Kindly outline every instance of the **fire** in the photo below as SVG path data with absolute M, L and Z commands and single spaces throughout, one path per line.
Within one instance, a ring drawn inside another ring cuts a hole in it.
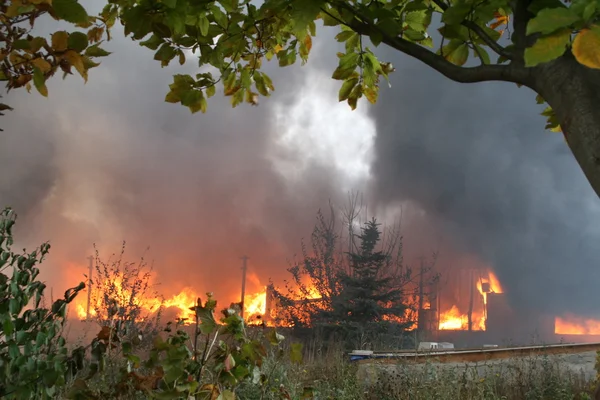
M 600 320 L 588 319 L 570 315 L 568 316 L 555 318 L 555 334 L 572 335 L 600 335 Z
M 457 306 L 453 305 L 450 310 L 445 312 L 440 315 L 439 326 L 439 330 L 460 330 L 467 329 L 468 319 L 466 314 L 461 314 Z
M 266 309 L 266 304 L 267 294 L 266 290 L 253 294 L 244 296 L 244 318 L 248 319 L 259 316 L 264 316 Z
M 493 272 L 489 271 L 486 277 L 480 277 L 476 283 L 476 287 L 482 299 L 483 303 L 479 309 L 473 309 L 471 315 L 472 329 L 486 331 L 487 309 L 487 293 L 503 293 L 502 288 L 498 279 Z M 450 309 L 440 313 L 439 320 L 439 330 L 469 330 L 468 317 L 468 313 L 463 313 L 457 305 L 453 305 Z
M 146 314 L 154 314 L 162 307 L 165 309 L 174 308 L 176 311 L 176 317 L 183 319 L 192 320 L 194 315 L 193 311 L 189 309 L 195 305 L 198 295 L 190 288 L 184 288 L 181 292 L 167 299 L 155 298 L 135 298 L 135 304 L 141 307 Z M 87 295 L 82 295 L 75 298 L 75 310 L 78 318 L 84 320 L 87 316 Z M 128 301 L 131 293 L 121 287 L 121 281 L 118 277 L 114 282 L 115 291 L 115 295 L 118 299 Z M 92 295 L 90 306 L 90 317 L 95 317 L 97 314 L 95 308 L 100 306 L 100 299 L 96 296 Z

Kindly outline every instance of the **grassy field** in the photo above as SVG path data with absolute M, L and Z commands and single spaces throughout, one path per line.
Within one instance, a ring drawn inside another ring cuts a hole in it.
M 562 357 L 532 357 L 505 361 L 491 365 L 481 364 L 477 366 L 428 364 L 418 366 L 397 364 L 390 368 L 378 368 L 376 379 L 366 379 L 364 371 L 358 371 L 358 365 L 347 361 L 343 356 L 338 354 L 300 365 L 294 365 L 269 358 L 266 368 L 269 373 L 268 382 L 262 387 L 245 384 L 237 391 L 240 399 L 350 399 L 385 400 L 389 399 L 424 400 L 438 399 L 451 400 L 499 399 L 516 400 L 551 400 L 592 399 L 596 379 L 581 371 L 577 371 Z

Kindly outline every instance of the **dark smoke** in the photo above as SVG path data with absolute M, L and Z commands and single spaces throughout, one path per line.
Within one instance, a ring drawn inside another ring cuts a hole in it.
M 217 96 L 209 102 L 209 113 L 192 115 L 183 106 L 163 103 L 173 73 L 198 73 L 195 62 L 162 70 L 151 52 L 120 37 L 106 47 L 113 52 L 91 75 L 85 86 L 79 76 L 71 76 L 64 82 L 58 76 L 49 84 L 50 98 L 44 99 L 36 93 L 12 92 L 4 99 L 16 109 L 2 118 L 4 131 L 0 151 L 0 203 L 11 204 L 22 217 L 16 234 L 30 247 L 48 239 L 54 245 L 43 276 L 59 289 L 77 283 L 86 272 L 87 258 L 93 251 L 92 244 L 96 242 L 104 258 L 118 250 L 121 240 L 127 240 L 128 259 L 134 260 L 143 254 L 154 265 L 166 296 L 188 286 L 199 292 L 212 291 L 223 301 L 232 301 L 239 292 L 241 255 L 249 255 L 249 273 L 256 273 L 266 286 L 270 277 L 280 280 L 287 277 L 287 260 L 300 250 L 300 238 L 310 235 L 318 209 L 341 194 L 338 173 L 322 160 L 313 160 L 290 181 L 278 169 L 274 156 L 293 160 L 298 156 L 293 149 L 280 149 L 273 143 L 280 133 L 274 122 L 274 104 L 293 105 L 295 93 L 305 81 L 306 68 L 272 69 L 277 92 L 257 108 L 244 105 L 232 110 L 228 99 Z M 302 120 L 311 125 L 313 116 L 307 115 Z
M 598 317 L 600 271 L 597 263 L 600 256 L 598 220 L 600 216 L 600 204 L 572 156 L 561 134 L 544 131 L 545 122 L 530 90 L 510 84 L 494 83 L 463 85 L 452 82 L 415 61 L 387 50 L 385 52 L 397 68 L 392 78 L 392 88 L 383 90 L 378 104 L 372 111 L 377 127 L 374 193 L 381 206 L 408 200 L 417 203 L 437 225 L 440 233 L 458 249 L 477 254 L 482 261 L 495 269 L 514 309 L 558 314 L 568 312 Z
M 93 71 L 86 86 L 78 76 L 52 80 L 49 99 L 18 91 L 4 99 L 16 109 L 3 116 L 0 152 L 0 204 L 11 204 L 22 216 L 17 230 L 28 246 L 50 239 L 54 247 L 43 276 L 60 289 L 80 280 L 95 241 L 103 253 L 117 251 L 121 240 L 127 240 L 130 260 L 140 256 L 147 246 L 167 295 L 189 285 L 198 291 L 215 290 L 217 297 L 232 300 L 239 288 L 241 255 L 250 256 L 250 269 L 264 279 L 286 277 L 286 260 L 298 252 L 300 238 L 309 236 L 317 209 L 326 206 L 329 197 L 343 203 L 346 188 L 339 170 L 321 159 L 311 159 L 305 171 L 295 171 L 296 179 L 285 179 L 272 156 L 295 162 L 300 157 L 296 149 L 281 150 L 275 143 L 281 131 L 273 122 L 276 105 L 287 111 L 300 98 L 308 71 L 317 71 L 329 77 L 337 62 L 329 32 L 313 51 L 310 66 L 271 70 L 278 90 L 255 109 L 245 105 L 232 110 L 227 100 L 218 96 L 210 102 L 208 115 L 192 115 L 182 107 L 162 102 L 173 73 L 198 72 L 194 64 L 161 69 L 150 52 L 123 38 L 110 43 L 108 49 L 115 52 Z M 378 126 L 369 205 L 382 217 L 399 204 L 412 203 L 404 209 L 422 209 L 425 214 L 402 219 L 407 248 L 414 256 L 440 249 L 439 269 L 449 271 L 466 263 L 473 267 L 472 254 L 495 269 L 514 307 L 559 314 L 566 311 L 594 316 L 600 277 L 595 263 L 599 255 L 598 202 L 559 134 L 543 132 L 544 121 L 530 91 L 510 84 L 457 85 L 409 58 L 389 52 L 397 70 L 391 77 L 392 89 L 382 89 L 381 98 L 371 114 Z M 321 128 L 315 115 L 309 113 L 298 120 L 318 135 Z M 349 132 L 340 132 L 339 146 L 343 146 Z M 325 107 L 320 118 L 327 118 L 331 110 Z M 325 91 L 322 96 L 336 97 L 335 91 Z

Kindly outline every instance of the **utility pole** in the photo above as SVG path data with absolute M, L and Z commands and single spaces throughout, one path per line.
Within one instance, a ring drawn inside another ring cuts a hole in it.
M 241 314 L 242 320 L 244 317 L 244 310 L 245 288 L 246 282 L 247 264 L 247 260 L 250 258 L 246 256 L 242 256 L 244 257 L 241 257 L 242 261 L 242 277 L 241 298 L 241 303 L 240 301 L 241 309 Z
M 93 263 L 94 259 L 93 255 L 88 257 L 89 263 L 88 279 L 87 296 L 87 300 L 86 317 L 86 321 L 89 321 L 90 313 L 91 297 L 92 285 Z

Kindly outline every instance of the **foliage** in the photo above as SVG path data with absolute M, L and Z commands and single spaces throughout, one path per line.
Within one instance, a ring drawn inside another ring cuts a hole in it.
M 0 54 L 0 79 L 6 82 L 8 90 L 23 87 L 29 91 L 33 85 L 40 94 L 48 96 L 46 81 L 58 71 L 63 71 L 63 78 L 72 73 L 73 68 L 86 82 L 89 69 L 99 66 L 95 59 L 111 54 L 101 48 L 102 39 L 116 21 L 116 13 L 95 17 L 89 16 L 84 8 L 75 0 L 4 0 L 0 6 L 1 14 L 0 35 L 3 45 Z M 33 34 L 34 23 L 44 15 L 48 15 L 54 19 L 67 22 L 80 29 L 70 32 L 62 30 L 52 33 L 49 37 L 37 36 Z
M 163 302 L 162 298 L 151 283 L 152 269 L 142 257 L 138 263 L 124 261 L 125 243 L 123 243 L 119 254 L 114 260 L 111 256 L 107 263 L 101 260 L 98 249 L 95 249 L 95 273 L 90 283 L 91 297 L 91 308 L 93 319 L 102 327 L 109 327 L 115 330 L 120 336 L 125 335 L 131 340 L 136 337 L 141 337 L 140 342 L 146 339 L 151 340 L 158 332 Z
M 193 309 L 195 316 L 194 333 L 188 333 L 183 325 L 178 324 L 173 328 L 170 323 L 165 330 L 166 338 L 161 335 L 155 336 L 152 347 L 145 358 L 141 357 L 134 343 L 129 342 L 115 330 L 102 329 L 92 344 L 92 371 L 86 378 L 80 378 L 67 394 L 69 398 L 80 398 L 84 396 L 98 398 L 117 398 L 127 395 L 141 394 L 146 398 L 171 399 L 235 399 L 235 388 L 247 380 L 258 386 L 267 381 L 263 366 L 263 357 L 268 353 L 262 340 L 249 338 L 243 321 L 234 305 L 222 311 L 222 317 L 218 323 L 214 315 L 217 303 L 209 292 L 205 303 L 199 299 Z M 112 385 L 102 387 L 94 377 L 104 378 L 112 372 L 105 366 L 111 349 L 120 346 L 124 358 Z M 266 335 L 273 348 L 283 354 L 281 344 L 284 338 L 273 329 Z M 294 358 L 301 357 L 301 348 L 294 347 L 289 354 Z
M 450 400 L 479 399 L 499 400 L 503 399 L 544 400 L 590 399 L 589 378 L 582 372 L 575 371 L 569 360 L 557 355 L 535 355 L 527 357 L 504 360 L 498 363 L 491 362 L 478 364 L 469 363 L 463 364 L 441 364 L 434 361 L 419 365 L 403 364 L 394 365 L 387 369 L 379 368 L 369 380 L 369 393 L 366 399 L 424 399 L 442 398 Z
M 398 316 L 402 316 L 408 307 L 402 303 L 405 296 L 395 277 L 386 273 L 386 268 L 390 263 L 390 255 L 381 250 L 376 249 L 381 240 L 381 233 L 377 222 L 375 218 L 365 223 L 361 233 L 358 237 L 361 246 L 348 254 L 350 261 L 350 273 L 344 273 L 339 277 L 342 289 L 333 307 L 333 311 L 337 314 L 337 320 L 344 320 L 357 323 L 379 322 L 392 319 Z M 413 323 L 409 322 L 405 324 L 409 327 Z
M 331 78 L 342 81 L 338 97 L 354 109 L 362 96 L 372 103 L 377 101 L 380 80 L 395 70 L 390 63 L 380 61 L 367 43 L 376 47 L 382 43 L 418 59 L 452 79 L 462 82 L 497 80 L 526 84 L 527 70 L 571 53 L 583 66 L 600 69 L 600 13 L 597 0 L 574 0 L 566 4 L 558 0 L 529 0 L 525 1 L 495 0 L 480 2 L 469 0 L 375 0 L 267 0 L 257 4 L 247 0 L 109 0 L 99 16 L 89 16 L 77 0 L 5 0 L 2 5 L 2 23 L 0 33 L 6 46 L 2 53 L 1 70 L 9 88 L 34 85 L 42 95 L 47 96 L 46 80 L 60 68 L 68 75 L 73 67 L 86 80 L 89 69 L 98 65 L 94 59 L 110 54 L 99 46 L 105 36 L 110 39 L 110 29 L 118 19 L 124 27 L 125 34 L 154 52 L 154 59 L 166 67 L 174 58 L 184 65 L 189 50 L 197 54 L 200 73 L 193 75 L 176 74 L 165 100 L 172 103 L 181 103 L 193 112 L 206 111 L 208 98 L 214 95 L 219 81 L 234 107 L 244 102 L 257 105 L 259 96 L 267 96 L 275 89 L 271 80 L 261 69 L 264 61 L 276 59 L 281 67 L 308 60 L 318 23 L 338 29 L 337 41 L 344 44 L 344 51 L 338 53 L 339 63 Z M 35 21 L 45 14 L 88 31 L 57 31 L 47 38 L 31 35 L 31 29 Z M 431 24 L 436 16 L 441 17 L 441 40 L 434 44 Z M 471 56 L 479 62 L 480 67 L 466 67 Z M 501 38 L 507 31 L 511 33 L 506 46 Z M 551 128 L 560 129 L 551 116 L 549 124 Z
M 49 309 L 45 308 L 42 302 L 46 285 L 38 279 L 40 271 L 37 266 L 49 252 L 50 245 L 45 243 L 31 253 L 16 253 L 11 250 L 13 243 L 12 230 L 16 220 L 16 215 L 10 208 L 6 208 L 0 215 L 0 397 L 7 399 L 53 398 L 59 388 L 65 385 L 70 378 L 82 366 L 81 352 L 78 348 L 70 355 L 61 331 L 65 325 L 68 305 L 85 286 L 83 283 L 66 291 L 63 299 L 56 300 Z
M 375 220 L 366 223 L 362 235 L 355 232 L 363 209 L 356 196 L 352 196 L 343 213 L 341 229 L 336 228 L 337 217 L 334 208 L 330 207 L 331 215 L 327 218 L 319 210 L 316 224 L 311 237 L 311 253 L 302 243 L 302 258 L 288 269 L 292 277 L 283 288 L 269 287 L 275 301 L 269 317 L 281 326 L 294 326 L 296 335 L 304 336 L 305 327 L 312 327 L 309 336 L 318 331 L 320 335 L 335 337 L 353 348 L 371 347 L 378 337 L 394 336 L 402 337 L 405 330 L 413 326 L 416 321 L 420 292 L 419 285 L 428 285 L 431 279 L 437 279 L 436 275 L 428 276 L 433 266 L 424 268 L 415 275 L 409 266 L 404 265 L 402 241 L 398 225 L 386 230 L 383 235 Z

